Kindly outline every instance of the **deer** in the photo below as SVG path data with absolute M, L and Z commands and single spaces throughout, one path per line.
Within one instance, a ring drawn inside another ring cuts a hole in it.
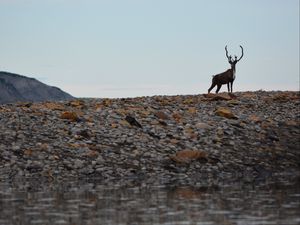
M 236 54 L 233 60 L 233 58 L 230 54 L 230 57 L 228 54 L 227 45 L 225 46 L 226 56 L 227 58 L 229 63 L 231 66 L 231 68 L 222 73 L 215 75 L 213 75 L 211 87 L 208 89 L 208 93 L 217 85 L 216 93 L 218 93 L 220 89 L 223 84 L 227 84 L 228 92 L 231 92 L 232 94 L 233 88 L 232 90 L 233 83 L 235 79 L 236 67 L 237 62 L 239 62 L 242 58 L 244 54 L 243 49 L 243 48 L 240 44 L 240 46 L 242 53 L 239 59 L 238 60 Z

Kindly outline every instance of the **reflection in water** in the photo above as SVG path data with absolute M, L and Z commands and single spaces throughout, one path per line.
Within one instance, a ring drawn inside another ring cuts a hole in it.
M 257 184 L 227 184 L 196 187 L 181 186 L 177 187 L 136 185 L 118 186 L 105 185 L 96 181 L 54 183 L 42 184 L 37 181 L 6 183 L 0 181 L 0 224 L 70 224 L 74 225 L 81 224 L 87 225 L 104 224 L 132 225 L 137 224 L 191 224 L 212 225 L 216 224 L 237 225 L 251 224 L 255 225 L 262 224 L 276 224 L 293 225 L 300 224 L 300 192 L 299 179 L 291 181 Z

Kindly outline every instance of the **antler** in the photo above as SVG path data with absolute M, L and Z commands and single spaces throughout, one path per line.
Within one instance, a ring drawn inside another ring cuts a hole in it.
M 241 56 L 237 61 L 237 62 L 241 60 L 244 54 L 243 52 L 243 48 L 240 44 L 240 47 L 242 51 L 242 55 Z
M 229 60 L 231 60 L 231 58 L 228 54 L 227 45 L 225 46 L 226 56 L 228 59 Z

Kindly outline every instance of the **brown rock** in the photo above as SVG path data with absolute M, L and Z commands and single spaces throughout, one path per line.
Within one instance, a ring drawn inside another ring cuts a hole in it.
M 232 113 L 230 109 L 221 107 L 217 109 L 215 113 L 216 113 L 216 115 L 230 119 L 237 119 L 237 117 Z
M 57 110 L 61 111 L 64 110 L 65 107 L 60 103 L 52 102 L 48 102 L 44 103 L 40 103 L 34 104 L 32 105 L 32 109 L 39 110 L 45 108 L 52 110 Z
M 235 94 L 231 93 L 227 93 L 230 98 L 233 99 L 237 99 L 237 96 Z
M 126 120 L 122 120 L 118 123 L 123 126 L 128 127 L 130 126 L 129 122 L 126 121 Z
M 45 151 L 49 149 L 49 144 L 45 143 L 37 143 L 37 145 L 36 145 L 40 150 Z
M 170 143 L 174 144 L 178 144 L 179 142 L 180 141 L 176 139 L 172 139 L 171 138 Z
M 32 149 L 27 149 L 25 150 L 24 150 L 23 154 L 27 156 L 31 156 L 33 152 Z
M 74 149 L 79 148 L 83 146 L 81 144 L 73 143 L 68 143 L 67 145 L 69 146 L 67 147 L 76 148 Z
M 103 99 L 102 104 L 104 107 L 107 107 L 111 105 L 112 103 L 112 99 Z
M 196 114 L 197 113 L 197 109 L 194 107 L 190 107 L 188 110 L 189 113 L 192 114 Z
M 231 100 L 229 100 L 228 103 L 230 105 L 238 105 L 241 103 L 237 100 L 233 99 Z
M 61 119 L 65 119 L 69 120 L 73 122 L 75 122 L 79 121 L 79 117 L 78 116 L 75 112 L 66 111 L 61 114 Z
M 85 156 L 92 158 L 94 158 L 98 156 L 99 154 L 97 151 L 93 150 L 89 150 L 89 151 L 85 153 Z
M 267 129 L 271 127 L 272 125 L 273 127 L 273 122 L 268 121 L 266 120 L 267 121 L 262 121 L 261 124 L 261 128 L 263 129 Z
M 256 99 L 257 97 L 258 96 L 254 93 L 250 92 L 243 92 L 242 94 L 242 98 L 249 99 Z
M 200 191 L 190 187 L 178 187 L 174 192 L 174 193 L 177 197 L 190 200 L 192 199 L 196 199 L 201 197 L 203 193 Z
M 289 126 L 299 126 L 300 124 L 298 120 L 298 122 L 294 120 L 288 120 L 290 121 L 285 121 L 285 124 Z
M 194 99 L 192 98 L 188 98 L 184 100 L 183 99 L 182 103 L 187 105 L 194 104 L 195 104 Z
M 165 113 L 161 111 L 159 111 L 154 114 L 158 119 L 165 120 L 169 120 L 170 119 L 168 115 Z
M 207 153 L 202 151 L 196 150 L 183 150 L 176 153 L 177 154 L 170 155 L 170 159 L 177 163 L 180 163 L 185 164 L 189 163 L 194 160 L 198 160 L 202 159 L 207 160 Z
M 254 115 L 250 115 L 248 118 L 249 120 L 254 122 L 257 123 L 262 121 L 261 118 L 253 114 Z
M 70 101 L 69 104 L 69 105 L 73 107 L 82 108 L 84 106 L 84 102 L 81 100 L 72 100 L 74 101 Z
M 112 128 L 117 128 L 119 126 L 117 124 L 113 123 L 111 125 Z
M 97 112 L 101 112 L 103 109 L 103 105 L 99 103 L 98 102 L 95 106 L 95 111 Z
M 281 92 L 283 93 L 279 93 L 273 96 L 272 99 L 274 101 L 283 102 L 287 102 L 293 100 L 299 100 L 299 94 L 298 96 L 293 94 L 294 93 L 286 92 Z
M 177 122 L 180 122 L 182 118 L 182 116 L 178 113 L 173 113 L 172 115 L 173 119 Z
M 211 98 L 215 97 L 216 94 L 212 93 L 207 93 L 209 94 L 204 94 L 202 95 L 206 98 Z
M 208 94 L 204 94 L 204 97 L 209 98 L 209 100 L 214 101 L 223 100 L 228 101 L 234 99 L 232 98 L 236 98 L 233 94 L 221 93 L 216 94 L 210 93 Z
M 123 108 L 119 109 L 118 109 L 115 111 L 118 115 L 123 116 L 124 116 L 125 118 L 126 114 L 128 114 L 127 110 L 126 110 Z

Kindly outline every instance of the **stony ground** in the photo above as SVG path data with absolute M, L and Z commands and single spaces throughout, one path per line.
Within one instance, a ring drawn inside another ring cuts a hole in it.
M 25 103 L 0 105 L 0 180 L 27 178 L 37 178 L 50 180 L 93 178 L 107 180 L 132 180 L 153 183 L 168 183 L 172 182 L 197 183 L 204 179 L 243 179 L 249 181 L 279 175 L 285 172 L 300 172 L 300 103 L 299 92 L 270 92 L 258 91 L 236 93 L 232 96 L 225 93 L 219 94 L 184 96 L 162 96 L 116 99 L 80 99 L 63 102 Z

